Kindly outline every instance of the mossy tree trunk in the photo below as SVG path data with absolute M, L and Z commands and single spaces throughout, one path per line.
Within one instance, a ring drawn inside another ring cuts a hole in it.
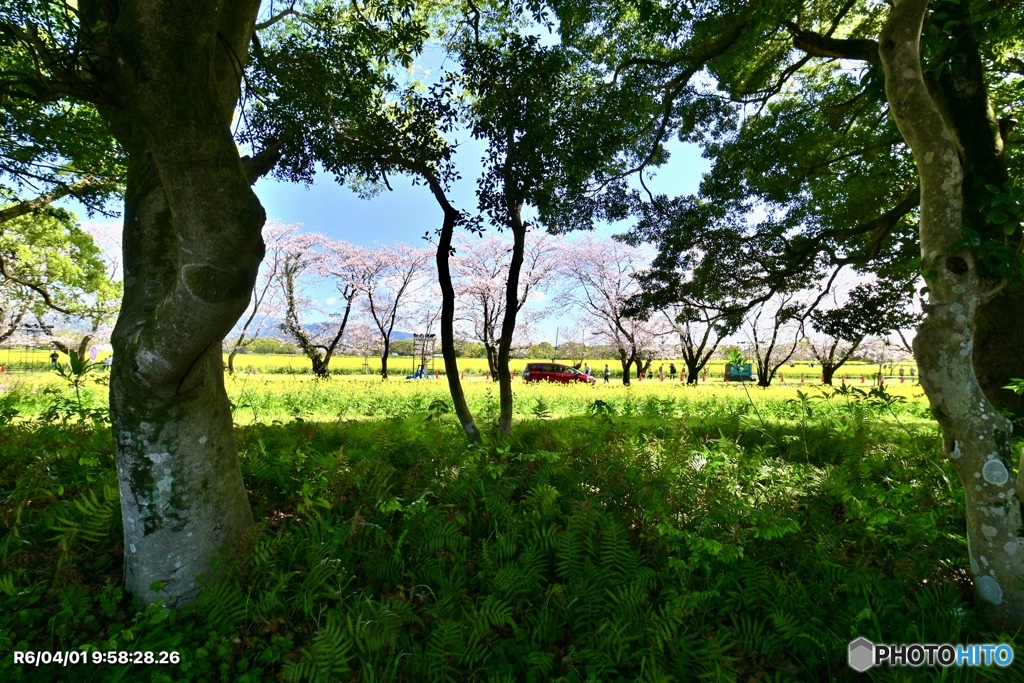
M 943 433 L 945 450 L 964 488 L 970 563 L 975 585 L 976 608 L 990 629 L 1012 632 L 1024 627 L 1024 544 L 1018 483 L 1013 476 L 1013 455 L 1009 439 L 1012 427 L 989 400 L 975 374 L 973 349 L 979 309 L 991 300 L 993 284 L 980 277 L 974 253 L 963 246 L 964 174 L 955 139 L 925 83 L 921 66 L 920 37 L 929 0 L 897 0 L 883 29 L 879 48 L 886 75 L 886 93 L 894 117 L 917 162 L 921 188 L 920 234 L 923 272 L 929 289 L 925 317 L 913 344 L 921 381 Z
M 126 587 L 145 601 L 189 602 L 198 593 L 200 576 L 210 572 L 217 554 L 238 540 L 253 519 L 240 473 L 229 402 L 223 384 L 221 342 L 246 308 L 264 250 L 260 232 L 266 216 L 250 185 L 252 178 L 240 158 L 229 127 L 239 94 L 239 66 L 248 51 L 259 3 L 253 0 L 230 3 L 188 3 L 165 0 L 123 1 L 113 16 L 106 4 L 85 0 L 80 5 L 87 30 L 108 31 L 109 71 L 99 72 L 100 86 L 117 93 L 99 107 L 129 159 L 124 218 L 124 299 L 112 339 L 116 360 L 112 368 L 110 393 L 124 529 Z

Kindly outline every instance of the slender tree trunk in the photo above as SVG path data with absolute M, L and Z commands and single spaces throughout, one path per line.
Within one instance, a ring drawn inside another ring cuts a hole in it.
M 488 369 L 492 381 L 497 382 L 498 380 L 498 348 L 490 344 L 485 344 L 485 350 L 488 363 Z
M 481 436 L 465 397 L 459 373 L 454 336 L 455 293 L 451 276 L 450 261 L 454 228 L 458 223 L 460 215 L 449 203 L 440 184 L 436 178 L 428 177 L 429 186 L 444 211 L 444 218 L 438 242 L 435 259 L 438 271 L 438 278 L 442 296 L 441 317 L 440 326 L 442 355 L 448 384 L 456 415 L 471 443 L 481 442 Z
M 253 520 L 240 473 L 229 402 L 223 384 L 221 343 L 247 306 L 264 249 L 260 233 L 266 215 L 252 190 L 229 127 L 238 96 L 239 62 L 247 54 L 259 2 L 184 5 L 163 0 L 123 4 L 109 45 L 109 71 L 100 75 L 118 91 L 117 101 L 100 109 L 129 158 L 124 217 L 124 297 L 112 341 L 118 361 L 112 366 L 110 398 L 124 530 L 126 588 L 145 601 L 188 602 L 197 594 L 200 576 L 209 573 L 218 554 L 236 542 Z M 82 0 L 83 18 L 105 16 L 93 0 Z
M 975 587 L 975 607 L 989 628 L 1010 633 L 1024 627 L 1024 543 L 1019 495 L 1022 482 L 1013 480 L 1013 454 L 1009 438 L 1013 428 L 985 395 L 975 374 L 972 350 L 978 311 L 988 297 L 973 253 L 962 245 L 963 173 L 953 137 L 925 84 L 920 61 L 920 36 L 928 0 L 899 0 L 890 13 L 881 35 L 880 52 L 886 76 L 886 91 L 893 115 L 916 160 L 921 184 L 921 230 L 922 268 L 929 288 L 926 315 L 913 344 L 921 381 L 943 433 L 945 450 L 964 487 L 969 556 Z
M 509 200 L 509 209 L 511 228 L 513 235 L 513 247 L 506 284 L 505 301 L 505 308 L 498 351 L 499 407 L 499 432 L 504 438 L 511 434 L 513 407 L 513 395 L 509 365 L 511 345 L 519 306 L 519 281 L 524 258 L 526 229 L 521 218 L 521 207 Z
M 381 377 L 384 381 L 388 379 L 388 361 L 390 346 L 390 338 L 386 335 L 382 337 L 382 344 L 381 365 L 382 363 Z
M 238 348 L 236 345 L 231 351 L 228 357 L 227 366 L 228 374 L 233 376 L 235 374 L 234 363 L 234 359 L 238 352 Z

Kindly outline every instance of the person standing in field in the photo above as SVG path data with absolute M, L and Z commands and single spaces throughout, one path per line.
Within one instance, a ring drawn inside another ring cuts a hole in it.
M 51 364 L 51 368 L 56 369 L 58 366 L 59 354 L 55 349 L 50 355 Z
M 605 383 L 609 383 L 610 381 L 610 369 L 608 364 L 606 364 L 604 369 L 604 373 L 603 374 Z
M 591 366 L 587 362 L 584 367 L 584 371 L 587 376 L 590 376 L 592 371 Z
M 677 369 L 674 363 L 675 362 L 671 363 L 670 362 L 669 375 L 670 379 L 673 380 L 675 379 L 677 371 Z

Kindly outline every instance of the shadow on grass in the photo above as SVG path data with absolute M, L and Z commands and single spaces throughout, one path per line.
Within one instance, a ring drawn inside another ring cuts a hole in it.
M 752 415 L 625 417 L 600 415 L 520 421 L 510 441 L 469 449 L 453 420 L 414 418 L 327 423 L 301 422 L 238 429 L 242 468 L 258 524 L 205 588 L 196 606 L 176 611 L 134 607 L 119 588 L 121 541 L 111 441 L 105 430 L 29 425 L 3 428 L 4 457 L 0 463 L 4 532 L 0 581 L 1 639 L 6 650 L 95 648 L 181 652 L 177 667 L 88 667 L 92 680 L 422 680 L 854 680 L 846 664 L 846 643 L 858 636 L 885 643 L 978 641 L 978 627 L 967 602 L 962 507 L 949 470 L 937 460 L 936 435 L 878 423 L 762 422 Z M 7 658 L 0 665 L 0 677 L 11 680 L 63 680 L 63 669 L 17 667 Z M 899 680 L 934 680 L 934 670 L 897 671 Z

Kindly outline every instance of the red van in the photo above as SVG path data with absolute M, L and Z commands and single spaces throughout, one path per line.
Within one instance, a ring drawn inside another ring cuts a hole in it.
M 563 383 L 580 382 L 586 382 L 592 385 L 596 383 L 596 379 L 592 376 L 586 374 L 579 370 L 569 366 L 552 363 L 528 363 L 522 375 L 523 381 L 546 381 Z

